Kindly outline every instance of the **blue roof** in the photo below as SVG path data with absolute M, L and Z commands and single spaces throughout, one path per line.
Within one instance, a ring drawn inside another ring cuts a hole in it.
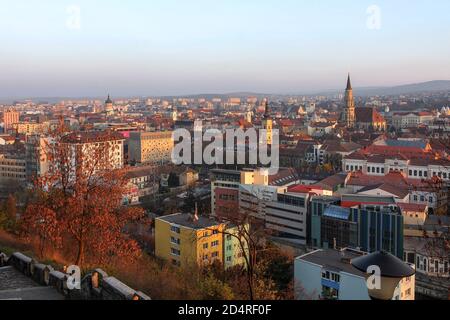
M 331 206 L 327 208 L 324 213 L 323 216 L 340 219 L 343 220 L 348 220 L 350 215 L 350 209 L 337 206 Z
M 388 146 L 393 147 L 399 147 L 416 148 L 425 149 L 427 145 L 427 144 L 425 141 L 421 140 L 416 140 L 412 141 L 408 140 L 387 140 L 386 143 Z

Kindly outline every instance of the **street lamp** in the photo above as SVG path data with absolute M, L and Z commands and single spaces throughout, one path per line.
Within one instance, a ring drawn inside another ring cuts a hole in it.
M 403 278 L 410 277 L 415 274 L 415 270 L 398 258 L 385 251 L 381 251 L 353 259 L 351 262 L 352 266 L 365 274 L 367 280 L 372 276 L 371 272 L 372 268 L 379 268 L 380 272 L 380 288 L 369 288 L 369 295 L 372 300 L 391 300 L 398 285 Z

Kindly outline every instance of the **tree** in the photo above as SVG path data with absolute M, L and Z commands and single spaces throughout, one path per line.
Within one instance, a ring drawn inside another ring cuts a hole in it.
M 47 243 L 54 249 L 64 248 L 64 255 L 79 266 L 83 267 L 88 263 L 105 263 L 110 260 L 118 257 L 125 258 L 136 258 L 140 253 L 140 249 L 136 242 L 128 235 L 123 232 L 126 225 L 143 218 L 144 213 L 142 209 L 123 206 L 123 197 L 126 193 L 128 181 L 125 170 L 117 169 L 111 161 L 110 156 L 118 147 L 110 131 L 96 133 L 95 143 L 87 145 L 79 143 L 72 143 L 73 134 L 67 134 L 62 126 L 52 133 L 50 141 L 45 147 L 46 158 L 49 162 L 49 170 L 43 176 L 36 178 L 33 189 L 35 196 L 28 205 L 22 218 L 25 234 L 31 237 L 36 237 L 40 240 L 42 251 Z
M 266 239 L 270 232 L 265 227 L 264 221 L 256 217 L 255 213 L 259 212 L 259 201 L 255 198 L 258 201 L 252 203 L 249 207 L 237 209 L 231 204 L 230 210 L 225 210 L 228 215 L 219 217 L 220 221 L 224 223 L 226 227 L 218 231 L 225 237 L 229 237 L 235 240 L 238 245 L 238 249 L 242 255 L 244 262 L 244 266 L 243 271 L 245 275 L 245 281 L 247 285 L 247 296 L 249 300 L 261 299 L 265 296 L 268 297 L 273 295 L 273 285 L 264 286 L 270 279 L 264 279 L 264 268 L 259 267 L 258 263 L 263 262 L 258 260 L 259 254 L 266 249 L 267 242 Z
M 11 232 L 15 232 L 17 227 L 17 210 L 16 197 L 11 194 L 9 194 L 7 199 L 2 205 L 0 208 L 0 228 L 6 231 Z

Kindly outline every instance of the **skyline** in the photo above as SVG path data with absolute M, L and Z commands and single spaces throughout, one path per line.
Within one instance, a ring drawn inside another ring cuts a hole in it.
M 337 3 L 330 1 L 311 3 L 287 0 L 280 4 L 272 0 L 260 1 L 218 1 L 212 5 L 206 1 L 155 1 L 151 3 L 110 1 L 58 1 L 49 0 L 32 3 L 22 0 L 12 2 L 0 0 L 0 27 L 8 31 L 0 34 L 2 49 L 0 64 L 0 99 L 35 97 L 101 97 L 109 93 L 117 97 L 134 96 L 175 96 L 213 93 L 254 92 L 281 94 L 290 94 L 341 89 L 344 77 L 350 72 L 356 87 L 383 87 L 439 80 L 450 80 L 450 44 L 444 39 L 450 32 L 450 26 L 446 14 L 450 8 L 449 1 L 435 1 L 432 7 L 425 1 L 368 1 Z M 370 29 L 367 22 L 375 13 L 369 9 L 374 4 L 381 10 L 379 24 Z

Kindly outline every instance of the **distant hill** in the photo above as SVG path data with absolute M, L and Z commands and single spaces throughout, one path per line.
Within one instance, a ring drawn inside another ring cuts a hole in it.
M 432 81 L 420 83 L 403 85 L 399 86 L 389 87 L 370 87 L 354 88 L 354 94 L 357 96 L 377 96 L 375 95 L 386 96 L 419 93 L 433 92 L 446 91 L 450 91 L 450 80 L 435 80 L 437 81 Z M 325 95 L 336 94 L 343 91 L 331 91 L 320 93 Z
M 421 93 L 445 91 L 450 91 L 450 80 L 436 80 L 427 82 L 390 87 L 355 87 L 354 92 L 355 96 L 392 96 L 406 94 Z M 179 95 L 173 96 L 160 96 L 160 98 L 170 99 L 179 97 L 190 98 L 204 98 L 208 99 L 217 98 L 226 99 L 230 97 L 235 97 L 244 98 L 254 96 L 259 98 L 268 97 L 303 96 L 303 95 L 312 96 L 320 95 L 327 96 L 335 95 L 344 92 L 344 89 L 332 89 L 329 90 L 318 92 L 307 91 L 290 94 L 273 94 L 249 92 L 240 92 L 221 94 L 208 93 L 204 94 Z M 29 99 L 42 102 L 55 103 L 64 100 L 90 100 L 92 99 L 101 100 L 105 97 L 93 97 L 77 98 L 73 97 L 69 98 L 59 97 L 34 97 Z M 14 101 L 19 101 L 24 100 L 19 98 L 1 98 L 0 103 L 10 103 Z

